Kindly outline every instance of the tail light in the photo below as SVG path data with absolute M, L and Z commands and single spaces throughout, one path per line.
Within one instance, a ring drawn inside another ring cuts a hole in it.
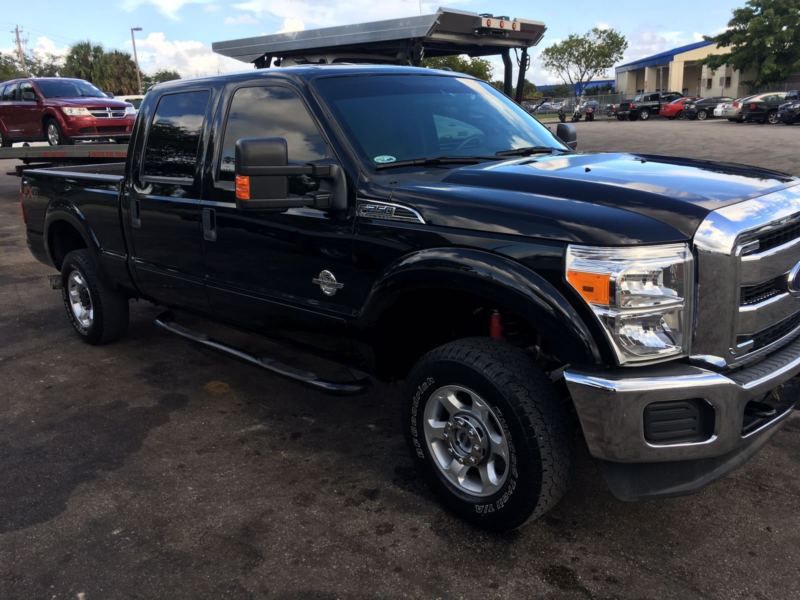
M 634 108 L 636 107 L 635 103 L 632 102 L 629 104 L 629 108 Z
M 734 108 L 739 108 L 740 104 L 737 100 L 735 103 L 734 101 L 732 105 L 733 107 Z

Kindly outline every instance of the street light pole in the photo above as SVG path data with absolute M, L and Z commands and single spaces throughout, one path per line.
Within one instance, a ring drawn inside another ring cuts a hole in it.
M 131 36 L 133 48 L 134 58 L 136 69 L 139 95 L 143 91 L 142 89 L 141 74 L 139 66 L 137 53 L 134 32 L 138 31 L 142 31 L 142 27 L 131 27 Z

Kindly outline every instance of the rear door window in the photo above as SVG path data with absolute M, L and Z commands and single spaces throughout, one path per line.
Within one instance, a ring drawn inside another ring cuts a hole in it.
M 210 94 L 208 90 L 198 90 L 165 95 L 160 99 L 150 126 L 145 148 L 143 170 L 144 176 L 164 177 L 184 179 L 194 179 L 205 117 Z
M 33 87 L 30 82 L 24 82 L 20 84 L 19 93 L 19 100 L 25 100 L 26 92 L 29 96 L 29 99 L 25 101 L 35 101 L 35 96 Z M 30 95 L 33 95 L 33 98 L 30 98 Z

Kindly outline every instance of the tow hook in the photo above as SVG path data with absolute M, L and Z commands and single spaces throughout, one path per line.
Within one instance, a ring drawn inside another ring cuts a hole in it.
M 61 274 L 57 275 L 49 275 L 48 278 L 51 289 L 55 290 L 59 290 L 63 289 L 63 284 Z

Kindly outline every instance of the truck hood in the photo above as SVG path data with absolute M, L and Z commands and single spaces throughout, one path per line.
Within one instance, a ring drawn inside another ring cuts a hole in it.
M 658 156 L 615 153 L 540 156 L 481 164 L 448 170 L 436 169 L 408 174 L 393 173 L 392 200 L 412 206 L 432 225 L 576 242 L 612 245 L 682 241 L 690 239 L 701 222 L 710 211 L 800 183 L 799 179 L 780 173 L 746 166 Z
M 49 98 L 45 100 L 46 104 L 51 106 L 66 107 L 104 108 L 109 107 L 115 109 L 124 109 L 128 103 L 126 102 L 109 98 L 95 97 L 81 97 L 77 98 Z

